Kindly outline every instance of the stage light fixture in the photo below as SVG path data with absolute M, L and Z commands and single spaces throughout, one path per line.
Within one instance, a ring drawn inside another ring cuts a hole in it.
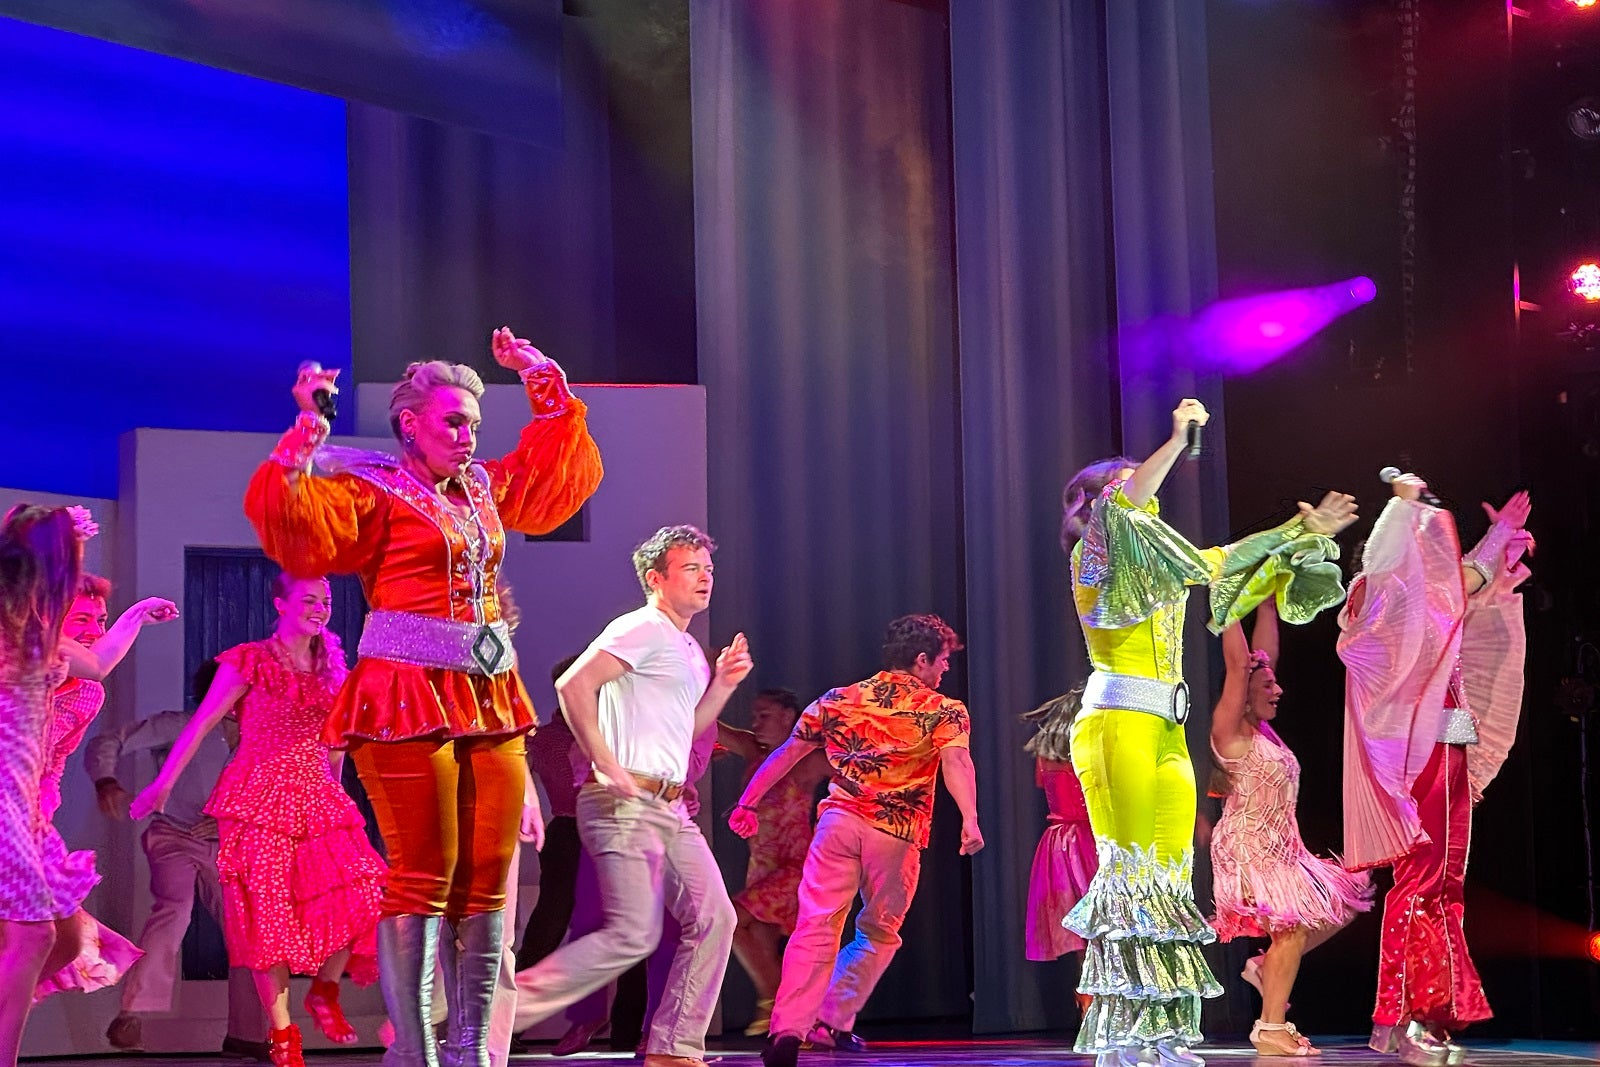
M 1600 101 L 1593 97 L 1584 97 L 1567 106 L 1565 124 L 1569 133 L 1579 141 L 1588 142 L 1600 141 Z
M 1581 300 L 1591 303 L 1600 301 L 1600 264 L 1593 261 L 1586 261 L 1576 266 L 1568 275 L 1568 285 L 1572 293 Z
M 1587 9 L 1594 8 L 1600 0 L 1566 0 L 1570 5 L 1576 8 L 1583 9 Z
M 1600 933 L 1593 933 L 1588 937 L 1587 948 L 1587 953 L 1592 962 L 1600 963 Z

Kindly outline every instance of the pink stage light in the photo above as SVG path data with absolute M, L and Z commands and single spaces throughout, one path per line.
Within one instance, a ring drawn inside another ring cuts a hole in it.
M 1181 368 L 1203 373 L 1247 374 L 1263 368 L 1301 345 L 1339 317 L 1375 299 L 1378 288 L 1370 278 L 1358 277 L 1318 287 L 1280 291 L 1222 301 L 1206 307 L 1191 319 L 1165 318 L 1124 332 L 1120 348 L 1125 367 L 1135 373 Z
M 1574 295 L 1587 302 L 1600 301 L 1600 263 L 1592 262 L 1584 262 L 1573 269 L 1568 277 L 1568 284 Z M 1592 4 L 1600 0 L 1591 0 Z
M 1594 8 L 1600 0 L 1568 0 L 1568 3 L 1577 8 L 1582 9 Z

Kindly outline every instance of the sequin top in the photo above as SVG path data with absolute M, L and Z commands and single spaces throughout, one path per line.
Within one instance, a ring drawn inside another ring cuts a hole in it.
M 534 413 L 512 453 L 499 460 L 475 461 L 459 482 L 469 507 L 457 509 L 386 456 L 367 454 L 330 477 L 304 476 L 271 458 L 256 469 L 243 504 L 268 556 L 293 574 L 356 573 L 372 608 L 428 615 L 465 623 L 491 623 L 501 618 L 495 580 L 504 551 L 506 528 L 533 535 L 548 532 L 573 516 L 598 485 L 603 473 L 599 452 L 587 429 L 585 404 L 571 395 L 559 368 L 547 363 L 521 375 Z M 358 661 L 329 714 L 322 740 L 337 747 L 353 737 L 382 740 L 520 732 L 534 727 L 533 705 L 515 670 L 490 677 L 363 656 Z

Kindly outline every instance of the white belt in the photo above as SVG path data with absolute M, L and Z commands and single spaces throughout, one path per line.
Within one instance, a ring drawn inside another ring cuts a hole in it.
M 495 676 L 511 670 L 515 660 L 509 627 L 502 621 L 489 624 L 464 623 L 416 613 L 375 610 L 368 614 L 358 649 L 359 656 L 391 660 L 425 667 L 457 671 L 484 676 Z
M 1084 707 L 1132 710 L 1153 714 L 1178 724 L 1184 723 L 1188 718 L 1190 707 L 1189 690 L 1186 682 L 1169 683 L 1150 678 L 1096 670 L 1089 677 L 1086 683 L 1082 701 Z

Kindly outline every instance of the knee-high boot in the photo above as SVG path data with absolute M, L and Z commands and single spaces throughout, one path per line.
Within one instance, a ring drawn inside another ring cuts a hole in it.
M 488 1044 L 491 1010 L 501 963 L 504 910 L 466 915 L 455 921 L 456 966 L 447 979 L 450 983 L 448 1023 L 444 1067 L 490 1067 Z
M 382 992 L 388 1015 L 395 1032 L 395 1039 L 383 1056 L 383 1067 L 438 1067 L 437 1047 L 431 1022 L 431 1002 L 440 920 L 438 916 L 398 915 L 381 918 L 377 927 L 378 959 Z

